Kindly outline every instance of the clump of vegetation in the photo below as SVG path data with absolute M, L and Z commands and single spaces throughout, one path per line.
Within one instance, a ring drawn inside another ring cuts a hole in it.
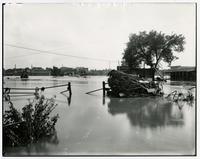
M 192 106 L 193 102 L 194 102 L 195 98 L 193 94 L 190 90 L 186 91 L 188 92 L 184 94 L 180 91 L 174 90 L 176 91 L 174 91 L 167 95 L 169 96 L 165 97 L 170 100 L 179 104 L 182 102 L 186 102 L 190 105 Z
M 4 114 L 3 115 L 3 145 L 6 146 L 20 146 L 25 145 L 36 142 L 40 139 L 44 137 L 49 137 L 53 136 L 56 132 L 55 127 L 55 125 L 59 116 L 58 115 L 58 114 L 54 116 L 50 116 L 51 112 L 54 110 L 57 105 L 54 99 L 45 99 L 44 96 L 40 96 L 42 97 L 35 97 L 35 99 L 31 102 L 22 108 L 22 112 L 18 111 L 13 105 L 13 104 L 10 100 L 9 103 L 9 110 L 6 110 Z

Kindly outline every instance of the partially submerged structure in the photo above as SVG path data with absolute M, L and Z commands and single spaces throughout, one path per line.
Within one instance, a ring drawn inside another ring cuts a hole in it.
M 108 73 L 109 78 L 108 79 L 108 84 L 110 88 L 110 91 L 108 91 L 108 95 L 114 96 L 117 97 L 127 97 L 146 96 L 159 96 L 163 94 L 162 91 L 162 86 L 160 82 L 148 81 L 146 81 L 139 77 L 134 75 L 128 74 L 125 73 L 120 71 L 113 70 Z
M 166 76 L 167 74 L 170 75 L 170 80 L 173 81 L 196 81 L 196 67 L 184 66 L 172 66 L 170 69 L 164 70 L 163 71 Z
M 130 69 L 129 67 L 125 65 L 126 66 L 117 66 L 117 70 L 128 74 L 138 75 L 139 77 L 148 78 L 152 78 L 154 71 L 152 68 L 134 68 Z

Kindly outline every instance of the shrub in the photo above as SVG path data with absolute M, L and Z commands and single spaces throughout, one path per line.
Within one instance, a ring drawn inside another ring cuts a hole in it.
M 13 104 L 10 100 L 9 103 L 9 110 L 5 111 L 3 115 L 3 146 L 20 146 L 29 144 L 35 142 L 44 137 L 48 137 L 53 136 L 56 132 L 55 125 L 59 116 L 57 115 L 51 117 L 50 115 L 57 105 L 54 99 L 46 99 L 42 96 L 37 98 L 36 98 L 31 102 L 22 108 L 22 112 L 18 111 L 13 105 Z

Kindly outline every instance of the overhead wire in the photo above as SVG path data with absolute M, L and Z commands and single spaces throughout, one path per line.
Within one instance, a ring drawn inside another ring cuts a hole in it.
M 22 55 L 9 57 L 5 57 L 8 59 L 20 58 L 23 57 L 30 56 L 38 54 L 41 54 L 39 53 L 32 53 L 34 54 Z M 58 48 L 51 50 L 45 50 L 48 51 L 54 51 L 59 50 L 66 47 L 67 46 L 59 48 Z
M 111 62 L 119 62 L 116 60 L 112 60 L 97 58 L 93 58 L 89 57 L 79 56 L 67 54 L 60 53 L 52 51 L 48 51 L 37 49 L 26 47 L 16 45 L 10 44 L 4 44 L 7 46 L 21 49 L 33 51 L 40 52 L 38 53 L 34 53 L 37 54 L 47 54 L 56 55 L 69 57 L 81 59 L 88 60 L 102 61 Z M 16 58 L 19 57 L 24 57 L 22 56 L 16 56 Z M 27 56 L 29 55 L 25 55 L 23 56 Z M 33 55 L 32 53 L 31 55 Z M 11 56 L 10 58 L 12 58 Z

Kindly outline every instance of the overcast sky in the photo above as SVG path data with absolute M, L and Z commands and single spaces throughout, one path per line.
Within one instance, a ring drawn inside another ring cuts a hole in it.
M 186 37 L 185 51 L 178 54 L 179 59 L 171 65 L 195 66 L 195 7 L 194 3 L 180 4 L 171 3 L 165 4 L 152 3 L 146 4 L 133 3 L 124 5 L 94 5 L 62 4 L 6 4 L 4 7 L 4 62 L 5 68 L 13 68 L 16 63 L 17 67 L 29 67 L 33 66 L 48 67 L 56 66 L 77 67 L 84 66 L 93 69 L 115 68 L 122 59 L 122 54 L 128 40 L 130 33 L 137 33 L 140 31 L 144 31 L 156 30 L 168 34 L 174 33 L 178 34 L 182 34 Z M 31 50 L 19 48 L 19 47 L 30 48 Z M 42 51 L 49 51 L 55 54 L 51 54 Z M 34 50 L 42 50 L 40 52 Z

